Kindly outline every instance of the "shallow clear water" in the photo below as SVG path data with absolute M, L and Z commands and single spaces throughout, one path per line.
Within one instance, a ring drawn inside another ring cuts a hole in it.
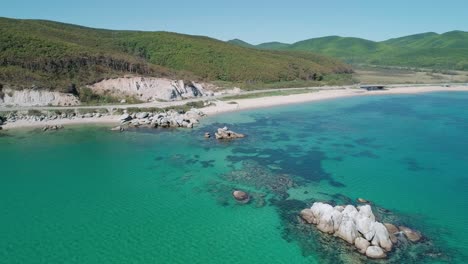
M 70 128 L 59 132 L 26 131 L 0 134 L 0 263 L 303 263 L 332 263 L 361 262 L 365 260 L 336 239 L 324 237 L 309 229 L 303 232 L 296 218 L 299 209 L 317 200 L 340 203 L 351 202 L 360 197 L 370 200 L 378 207 L 389 210 L 381 216 L 422 231 L 426 238 L 423 249 L 410 245 L 405 253 L 395 252 L 387 262 L 423 263 L 434 262 L 465 263 L 468 256 L 468 174 L 468 93 L 434 93 L 422 95 L 359 97 L 227 114 L 205 119 L 197 129 L 172 131 L 158 130 L 143 130 L 114 133 L 99 127 Z M 203 133 L 225 125 L 249 135 L 245 139 L 229 142 L 203 139 Z M 237 188 L 245 189 L 254 194 L 254 199 L 246 206 L 232 201 L 231 191 Z M 328 241 L 329 247 L 324 246 L 323 239 Z

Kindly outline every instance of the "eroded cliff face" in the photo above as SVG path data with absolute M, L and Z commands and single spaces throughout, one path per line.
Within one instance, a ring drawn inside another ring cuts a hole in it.
M 104 80 L 89 86 L 87 86 L 97 93 L 107 93 L 118 97 L 127 96 L 131 96 L 137 99 L 148 102 L 148 101 L 165 100 L 169 101 L 210 95 L 213 93 L 210 91 L 213 87 L 210 85 L 192 82 L 186 83 L 181 80 L 172 80 L 163 78 L 141 77 L 123 77 L 121 78 Z
M 33 90 L 29 89 L 19 90 L 12 90 L 5 87 L 2 91 L 0 98 L 0 106 L 45 106 L 49 105 L 54 106 L 68 106 L 79 105 L 80 103 L 79 99 L 75 96 L 71 94 L 67 94 L 58 92 L 46 91 Z

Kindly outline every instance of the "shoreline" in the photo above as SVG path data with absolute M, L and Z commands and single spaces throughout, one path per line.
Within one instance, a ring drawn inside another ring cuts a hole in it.
M 436 92 L 468 92 L 468 86 L 459 85 L 450 87 L 438 86 L 411 86 L 393 87 L 385 90 L 375 91 L 367 91 L 362 89 L 348 88 L 320 90 L 307 93 L 274 96 L 242 99 L 235 99 L 227 101 L 222 101 L 218 100 L 214 101 L 216 105 L 198 109 L 208 116 L 216 115 L 231 112 L 261 108 L 320 101 L 334 99 L 358 96 L 371 96 L 386 95 L 409 94 L 416 94 Z M 55 125 L 84 125 L 89 124 L 120 125 L 119 115 L 108 115 L 108 116 L 72 119 L 60 119 L 45 121 L 38 121 L 20 120 L 13 123 L 7 123 L 2 126 L 4 130 L 10 130 L 24 128 L 34 128 Z
M 210 116 L 230 112 L 278 106 L 304 103 L 350 97 L 361 96 L 395 95 L 402 94 L 416 94 L 438 92 L 468 92 L 468 86 L 458 85 L 460 86 L 446 87 L 442 86 L 408 87 L 395 87 L 384 90 L 376 91 L 368 91 L 361 89 L 355 89 L 349 88 L 339 89 L 321 90 L 307 93 L 266 97 L 243 99 L 235 99 L 228 101 L 216 101 L 217 106 L 211 106 L 200 109 L 202 111 L 208 116 Z M 236 104 L 229 104 L 229 101 L 236 102 Z

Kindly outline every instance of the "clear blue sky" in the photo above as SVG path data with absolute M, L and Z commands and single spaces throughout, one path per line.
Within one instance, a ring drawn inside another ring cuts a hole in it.
M 129 1 L 111 0 L 76 0 L 72 1 L 60 0 L 0 0 L 0 16 L 15 18 L 31 18 L 52 20 L 99 28 L 143 30 L 154 31 L 160 30 L 199 35 L 204 35 L 224 40 L 239 38 L 255 44 L 270 41 L 293 42 L 309 38 L 331 35 L 351 36 L 377 40 L 383 40 L 394 37 L 431 31 L 440 33 L 453 30 L 468 31 L 468 0 L 393 0 L 389 1 L 373 0 L 280 0 L 261 1 L 249 0 L 168 0 L 164 1 L 152 0 Z

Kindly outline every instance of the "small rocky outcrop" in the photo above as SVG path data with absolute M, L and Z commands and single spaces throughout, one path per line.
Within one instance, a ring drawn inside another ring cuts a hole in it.
M 222 128 L 218 128 L 217 132 L 215 134 L 216 139 L 232 139 L 243 138 L 246 136 L 243 134 L 237 133 L 228 129 L 229 128 L 226 127 Z
M 371 206 L 367 204 L 356 207 L 352 205 L 340 206 L 332 206 L 326 203 L 316 202 L 309 208 L 304 209 L 300 212 L 300 216 L 306 223 L 316 225 L 317 229 L 324 233 L 331 234 L 344 240 L 355 247 L 360 253 L 374 259 L 386 258 L 388 252 L 391 252 L 394 246 L 398 244 L 400 239 L 404 239 L 403 234 L 409 241 L 416 242 L 420 241 L 422 237 L 420 233 L 407 227 L 403 226 L 398 227 L 390 223 L 382 223 L 377 221 L 372 211 Z
M 125 128 L 121 126 L 117 126 L 110 129 L 112 131 L 117 131 L 121 132 L 125 131 Z
M 362 198 L 358 198 L 357 201 L 358 202 L 364 204 L 369 204 L 371 203 L 367 200 Z
M 237 190 L 235 190 L 232 194 L 235 199 L 239 202 L 244 203 L 248 203 L 250 199 L 249 194 L 243 191 Z
M 212 135 L 208 132 L 205 132 L 204 137 L 206 138 L 210 138 L 211 136 Z
M 42 128 L 42 129 L 44 132 L 47 131 L 54 131 L 59 130 L 65 128 L 61 125 L 47 125 Z

